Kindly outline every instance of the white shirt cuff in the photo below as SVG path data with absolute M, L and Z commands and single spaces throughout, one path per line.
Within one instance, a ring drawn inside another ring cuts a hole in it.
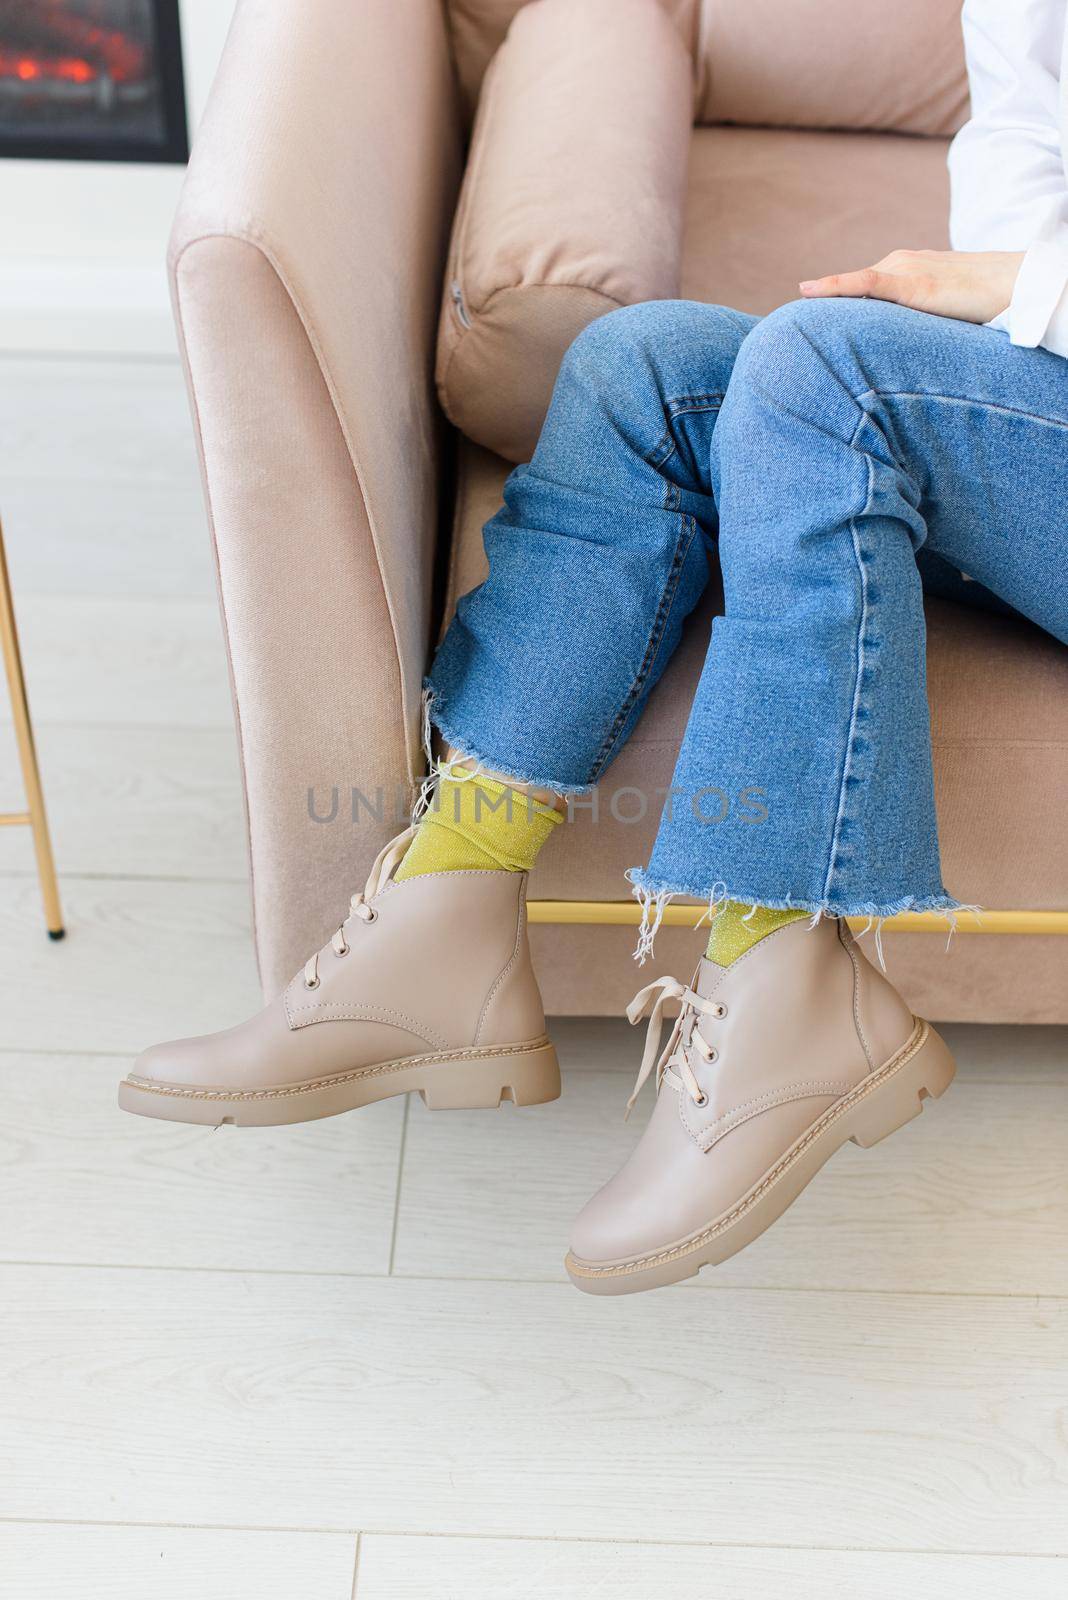
M 1017 277 L 1009 307 L 989 323 L 990 327 L 1007 332 L 1013 345 L 1031 348 L 1041 346 L 1061 356 L 1068 356 L 1068 241 L 1060 239 L 1033 243 L 1026 252 Z
M 1041 342 L 1043 347 L 1062 357 L 1068 357 L 1068 283 L 1065 283 Z

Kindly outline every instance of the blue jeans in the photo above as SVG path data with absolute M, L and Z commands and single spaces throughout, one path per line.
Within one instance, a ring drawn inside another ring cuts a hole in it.
M 1010 607 L 1068 641 L 1068 363 L 1046 351 L 1014 348 L 1002 333 L 877 302 L 837 300 L 790 303 L 760 321 L 728 309 L 689 302 L 655 302 L 616 311 L 592 323 L 567 352 L 533 461 L 509 475 L 503 509 L 484 527 L 490 577 L 461 602 L 428 676 L 432 719 L 447 740 L 498 772 L 567 793 L 594 785 L 632 730 L 709 578 L 709 556 L 718 556 L 725 590 L 649 866 L 631 874 L 643 898 L 677 893 L 844 915 L 955 907 L 940 878 L 925 671 L 924 580 L 942 592 Z

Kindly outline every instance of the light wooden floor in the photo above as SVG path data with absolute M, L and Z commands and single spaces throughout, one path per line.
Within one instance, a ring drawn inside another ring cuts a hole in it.
M 130 1055 L 153 1038 L 223 1025 L 256 1005 L 226 679 L 183 394 L 169 362 L 0 360 L 0 492 L 71 934 L 55 947 L 42 934 L 27 835 L 0 831 L 0 1597 L 219 1600 L 588 1600 L 858 1600 L 1052 1600 L 1068 1587 L 1068 1303 L 1068 1031 L 950 1028 L 962 1069 L 953 1093 L 897 1138 L 867 1153 L 849 1146 L 774 1231 L 720 1271 L 683 1288 L 611 1303 L 578 1296 L 560 1270 L 569 1217 L 633 1141 L 620 1118 L 639 1043 L 620 1024 L 560 1024 L 566 1098 L 539 1111 L 432 1115 L 396 1101 L 307 1128 L 208 1132 L 120 1117 L 112 1096 Z M 0 808 L 19 803 L 9 729 L 0 725 Z

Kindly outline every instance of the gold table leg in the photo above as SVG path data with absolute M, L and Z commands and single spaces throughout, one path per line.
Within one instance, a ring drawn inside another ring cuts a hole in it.
M 0 639 L 11 700 L 13 719 L 27 805 L 27 812 L 0 815 L 0 825 L 29 825 L 32 831 L 47 928 L 50 939 L 59 940 L 65 936 L 55 869 L 23 672 L 2 530 L 0 525 Z

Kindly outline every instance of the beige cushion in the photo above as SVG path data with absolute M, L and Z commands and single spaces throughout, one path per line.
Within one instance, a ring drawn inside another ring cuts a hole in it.
M 517 103 L 496 97 L 541 57 L 515 53 L 517 28 L 490 75 L 452 242 L 439 338 L 438 381 L 443 407 L 466 435 L 516 462 L 531 455 L 564 350 L 585 323 L 617 304 L 680 293 L 761 314 L 796 295 L 798 279 L 843 267 L 867 265 L 895 247 L 948 248 L 946 141 L 887 134 L 840 134 L 741 128 L 688 128 L 677 114 L 669 138 L 654 111 L 658 96 L 647 93 L 640 99 L 658 133 L 638 163 L 608 160 L 596 205 L 587 192 L 588 171 L 580 188 L 561 178 L 576 132 L 560 123 L 553 143 L 531 147 L 517 119 Z M 668 28 L 654 29 L 680 69 L 681 59 Z M 470 328 L 463 328 L 451 290 L 459 283 Z M 678 143 L 689 144 L 689 174 L 684 199 L 679 194 L 687 158 Z M 685 210 L 680 281 L 678 205 Z M 566 78 L 580 66 L 576 57 L 561 64 Z M 655 15 L 645 0 L 637 0 L 645 22 Z M 539 99 L 553 92 L 544 80 L 534 88 Z M 520 20 L 534 21 L 537 5 Z M 580 28 L 587 46 L 597 41 Z
M 886 131 L 942 135 L 953 134 L 967 116 L 968 95 L 958 0 L 804 0 L 703 0 L 699 49 L 702 85 L 698 114 L 699 122 Z
M 503 42 L 513 18 L 530 0 L 448 0 L 447 13 L 451 40 L 464 113 L 468 122 L 472 119 L 484 75 L 493 56 Z M 700 0 L 658 0 L 666 14 L 671 18 L 691 53 L 695 54 L 700 5 Z M 586 0 L 570 0 L 571 8 L 576 8 Z
M 443 410 L 468 437 L 516 461 L 526 459 L 533 448 L 560 360 L 569 343 L 588 322 L 618 305 L 678 294 L 686 156 L 692 119 L 691 62 L 685 46 L 656 0 L 539 0 L 521 12 L 487 76 L 453 231 L 443 299 L 436 373 Z

